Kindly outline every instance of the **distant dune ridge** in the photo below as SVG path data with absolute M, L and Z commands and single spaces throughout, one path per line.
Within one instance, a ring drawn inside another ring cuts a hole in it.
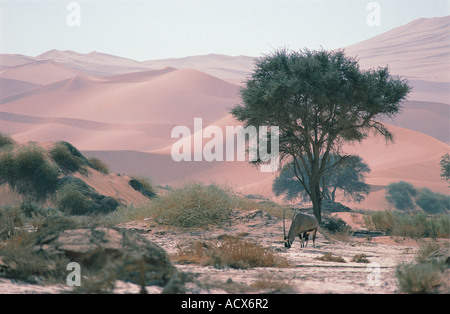
M 170 147 L 177 140 L 170 137 L 171 131 L 175 125 L 184 125 L 193 130 L 194 117 L 203 118 L 203 127 L 216 124 L 223 130 L 228 125 L 240 125 L 229 114 L 230 108 L 240 103 L 239 90 L 253 68 L 254 57 L 242 56 L 229 56 L 214 54 L 174 59 L 138 61 L 96 52 L 85 54 L 69 51 L 52 50 L 35 57 L 8 54 L 0 55 L 0 132 L 9 134 L 18 142 L 34 141 L 43 142 L 63 140 L 72 143 L 86 155 L 98 157 L 109 163 L 112 171 L 134 175 L 147 175 L 157 184 L 176 184 L 190 179 L 227 183 L 248 193 L 258 193 L 271 196 L 271 186 L 274 174 L 263 174 L 246 162 L 174 162 L 170 155 Z M 373 170 L 367 180 L 370 185 L 383 186 L 391 182 L 405 180 L 419 187 L 425 186 L 442 193 L 449 193 L 447 184 L 439 177 L 439 157 L 449 151 L 450 132 L 450 16 L 437 18 L 420 19 L 367 40 L 345 48 L 346 54 L 357 58 L 362 68 L 369 68 L 388 65 L 392 73 L 408 79 L 413 89 L 400 115 L 393 120 L 382 121 L 391 125 L 396 140 L 394 145 L 370 138 L 360 145 L 347 147 L 346 151 L 360 154 Z M 371 193 L 364 203 L 351 205 L 367 208 L 382 209 L 389 207 L 384 198 L 384 190 Z M 107 194 L 108 188 L 102 187 Z

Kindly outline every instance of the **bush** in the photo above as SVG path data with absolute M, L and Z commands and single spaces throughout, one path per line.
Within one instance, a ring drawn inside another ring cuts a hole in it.
M 340 218 L 331 216 L 324 216 L 322 222 L 321 221 L 321 226 L 329 232 L 335 234 L 335 233 L 350 232 L 351 228 L 345 223 L 345 221 Z
M 433 237 L 448 238 L 450 235 L 450 217 L 447 215 L 428 217 L 422 212 L 411 215 L 404 213 L 389 211 L 380 211 L 378 212 L 371 212 L 364 216 L 364 220 L 366 225 L 369 229 L 384 232 L 389 235 L 415 237 Z
M 315 257 L 314 259 L 324 261 L 335 262 L 346 263 L 346 261 L 340 256 L 333 255 L 332 253 L 324 253 L 323 255 L 319 257 Z
M 58 191 L 56 199 L 56 203 L 60 210 L 66 213 L 74 215 L 83 215 L 88 214 L 107 213 L 116 210 L 119 204 L 114 198 L 102 195 L 98 193 L 81 179 L 72 177 L 64 177 L 58 180 Z
M 0 240 L 5 240 L 9 238 L 14 235 L 18 231 L 17 227 L 23 227 L 23 220 L 19 208 L 3 207 L 0 210 Z
M 352 260 L 353 262 L 362 263 L 370 263 L 370 261 L 368 259 L 366 254 L 362 253 L 358 254 L 357 254 L 353 256 Z
M 88 160 L 90 167 L 104 174 L 109 174 L 110 172 L 109 167 L 106 163 L 99 159 L 94 157 L 90 158 Z
M 399 287 L 402 292 L 418 294 L 431 293 L 436 293 L 437 290 L 441 283 L 440 276 L 441 271 L 440 267 L 434 264 L 426 263 L 422 263 L 418 264 L 409 264 L 398 266 L 396 270 L 396 275 L 399 283 Z
M 34 246 L 38 239 L 50 239 L 62 230 L 76 227 L 74 221 L 70 218 L 58 216 L 50 216 L 42 223 L 37 232 L 22 232 L 8 240 L 5 245 L 0 247 L 0 255 L 3 261 L 7 266 L 0 275 L 14 280 L 21 280 L 35 284 L 52 283 L 56 283 L 63 284 L 68 273 L 66 267 L 70 260 L 64 256 L 57 257 L 53 256 L 50 258 L 36 251 Z
M 65 213 L 71 215 L 84 215 L 88 213 L 91 206 L 89 198 L 80 191 L 76 185 L 70 184 L 72 185 L 66 185 L 61 188 L 58 192 L 57 200 L 57 204 L 60 210 Z
M 55 144 L 55 147 L 49 152 L 52 158 L 65 173 L 72 173 L 78 171 L 84 172 L 87 170 L 82 167 L 86 164 L 86 160 L 84 156 L 74 147 L 70 144 L 65 142 L 59 142 Z
M 14 151 L 4 151 L 0 152 L 0 184 L 7 183 L 12 189 L 26 198 L 30 198 L 39 201 L 44 201 L 55 191 L 59 173 L 58 168 L 51 164 L 47 159 L 43 150 L 36 146 L 31 145 L 22 147 Z
M 152 198 L 157 195 L 156 194 L 154 189 L 148 179 L 141 177 L 134 177 L 129 181 L 129 185 L 135 190 L 139 192 L 148 198 Z
M 184 263 L 192 263 L 204 265 L 209 265 L 220 268 L 226 267 L 230 267 L 238 269 L 246 269 L 256 267 L 290 267 L 289 261 L 279 256 L 269 249 L 264 247 L 253 241 L 231 236 L 224 236 L 221 241 L 216 241 L 204 242 L 196 241 L 178 247 L 178 253 L 173 257 L 177 262 Z
M 439 193 L 433 193 L 430 189 L 426 188 L 419 189 L 416 199 L 416 204 L 422 208 L 422 209 L 428 213 L 440 213 L 445 212 L 450 209 L 450 197 Z
M 410 209 L 414 209 L 414 205 L 413 198 L 416 194 L 415 188 L 410 184 L 401 180 L 400 182 L 392 183 L 387 186 L 386 195 L 386 200 L 395 206 L 395 208 L 402 210 Z
M 0 133 L 0 149 L 7 146 L 14 145 L 15 142 L 14 141 L 10 136 Z
M 401 264 L 396 267 L 396 276 L 398 280 L 400 291 L 408 293 L 450 293 L 450 285 L 448 278 L 450 263 L 449 251 L 448 247 L 441 248 L 439 244 L 435 242 L 429 242 L 420 247 L 416 255 L 415 262 L 408 264 Z
M 157 223 L 185 228 L 207 228 L 211 225 L 222 225 L 229 220 L 232 209 L 236 208 L 238 198 L 228 189 L 214 185 L 206 185 L 199 183 L 191 183 L 182 187 L 170 190 L 167 194 L 155 199 L 149 207 L 150 214 L 154 216 Z

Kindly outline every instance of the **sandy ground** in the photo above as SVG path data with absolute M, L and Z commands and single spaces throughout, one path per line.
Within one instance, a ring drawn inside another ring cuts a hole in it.
M 178 270 L 189 274 L 186 285 L 187 293 L 197 294 L 232 293 L 320 293 L 383 294 L 398 293 L 397 281 L 395 275 L 396 264 L 412 262 L 420 244 L 417 240 L 384 236 L 367 238 L 350 237 L 349 241 L 328 240 L 319 232 L 314 249 L 311 238 L 306 248 L 301 248 L 297 239 L 290 250 L 283 247 L 283 226 L 281 220 L 262 211 L 256 210 L 248 212 L 235 211 L 233 223 L 227 226 L 207 231 L 183 231 L 159 226 L 150 220 L 127 222 L 119 227 L 137 230 L 141 235 L 163 247 L 167 253 L 173 255 L 178 252 L 177 245 L 191 241 L 207 241 L 216 239 L 221 235 L 237 235 L 245 233 L 245 238 L 254 240 L 290 261 L 292 266 L 287 268 L 268 267 L 247 269 L 219 268 L 191 264 L 187 265 L 175 264 Z M 64 286 L 40 286 L 20 283 L 0 278 L 0 293 L 60 293 L 69 292 L 71 288 Z M 140 289 L 137 285 L 117 281 L 114 293 L 138 293 Z M 339 213 L 338 215 L 349 222 L 353 229 L 361 229 L 363 226 L 357 214 Z M 342 257 L 346 263 L 315 260 L 326 253 Z M 360 263 L 352 261 L 353 256 L 364 253 L 370 263 Z M 161 293 L 162 287 L 146 287 L 148 293 Z

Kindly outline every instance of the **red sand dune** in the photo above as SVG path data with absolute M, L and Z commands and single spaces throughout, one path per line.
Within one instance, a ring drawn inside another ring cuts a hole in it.
M 36 61 L 22 65 L 7 68 L 0 70 L 0 78 L 12 79 L 41 85 L 51 84 L 62 80 L 74 77 L 83 73 L 67 67 L 65 67 L 53 61 L 47 60 L 45 61 Z

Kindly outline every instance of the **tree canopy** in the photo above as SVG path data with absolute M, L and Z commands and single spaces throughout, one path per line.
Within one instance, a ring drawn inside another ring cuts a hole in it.
M 347 200 L 361 202 L 369 192 L 370 186 L 365 183 L 365 177 L 370 171 L 369 166 L 362 161 L 361 157 L 354 155 L 350 156 L 337 167 L 333 167 L 334 163 L 338 162 L 342 156 L 335 155 L 331 155 L 329 163 L 329 167 L 330 171 L 325 172 L 321 179 L 321 183 L 323 194 L 323 198 L 335 203 L 337 189 L 342 191 Z M 302 185 L 296 177 L 293 168 L 295 163 L 291 162 L 284 165 L 284 166 L 273 183 L 272 189 L 277 196 L 285 194 L 285 200 L 291 200 L 300 199 L 300 201 L 309 201 L 309 197 Z M 301 169 L 302 173 L 310 172 L 305 169 Z M 305 177 L 306 183 L 309 184 L 309 178 Z
M 392 140 L 393 135 L 378 119 L 384 117 L 393 117 L 399 112 L 402 102 L 410 90 L 406 81 L 398 77 L 391 76 L 387 67 L 365 70 L 361 70 L 355 58 L 347 57 L 343 50 L 331 51 L 320 50 L 316 51 L 307 50 L 293 51 L 282 49 L 261 57 L 256 61 L 254 70 L 241 91 L 242 105 L 238 105 L 231 110 L 232 115 L 246 126 L 279 126 L 279 149 L 281 162 L 293 162 L 295 175 L 312 201 L 315 216 L 321 222 L 321 202 L 324 196 L 320 181 L 328 169 L 330 156 L 335 153 L 341 156 L 340 160 L 333 164 L 337 166 L 349 156 L 339 153 L 343 143 L 361 141 L 371 133 L 379 134 L 388 140 Z

